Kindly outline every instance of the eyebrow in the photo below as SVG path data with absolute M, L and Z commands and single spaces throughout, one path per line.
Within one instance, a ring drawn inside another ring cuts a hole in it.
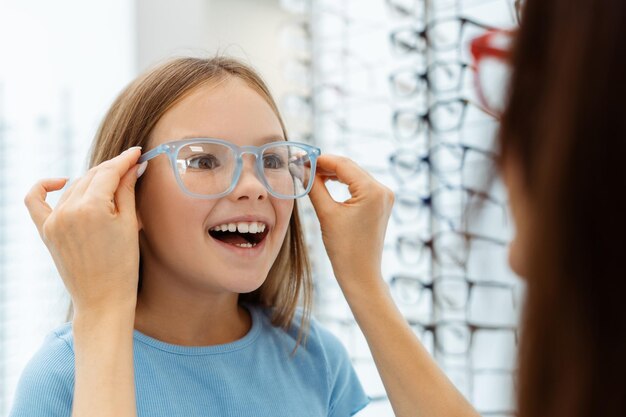
M 263 144 L 280 141 L 286 141 L 285 137 L 281 135 L 272 134 L 267 136 L 261 137 L 258 142 L 262 145 Z M 203 135 L 186 135 L 179 139 L 182 140 L 191 139 L 206 138 L 210 138 L 226 140 L 226 139 L 219 138 L 211 136 Z

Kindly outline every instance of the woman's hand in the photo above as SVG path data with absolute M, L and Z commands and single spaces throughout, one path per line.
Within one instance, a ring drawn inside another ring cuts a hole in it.
M 98 313 L 123 309 L 134 312 L 137 291 L 139 259 L 138 236 L 138 223 L 135 210 L 135 198 L 134 189 L 137 178 L 146 167 L 135 165 L 141 153 L 139 146 L 129 149 L 118 156 L 91 169 L 67 189 L 54 209 L 45 202 L 47 193 L 61 189 L 66 184 L 67 179 L 45 179 L 36 183 L 26 196 L 24 201 L 43 241 L 46 245 L 71 296 L 76 313 L 90 310 Z
M 396 416 L 407 417 L 418 415 L 441 416 L 478 417 L 478 414 L 450 382 L 418 340 L 413 331 L 394 303 L 388 287 L 381 278 L 381 259 L 385 232 L 394 199 L 392 192 L 347 158 L 325 155 L 318 159 L 319 174 L 316 178 L 310 196 L 321 224 L 322 236 L 336 276 L 357 322 L 368 343 Z M 347 185 L 352 198 L 342 203 L 335 202 L 329 194 L 324 184 L 324 177 L 337 180 Z M 394 341 L 393 346 L 389 344 L 390 339 Z
M 335 274 L 344 291 L 353 285 L 365 284 L 364 280 L 380 278 L 383 246 L 387 226 L 394 200 L 394 195 L 392 191 L 377 181 L 368 173 L 348 158 L 331 155 L 323 155 L 318 158 L 317 165 L 318 172 L 310 196 L 321 225 L 322 237 Z M 344 202 L 335 202 L 325 186 L 325 181 L 330 179 L 338 181 L 348 186 L 351 198 Z
M 48 248 L 74 303 L 75 317 L 72 324 L 75 356 L 75 386 L 72 415 L 76 417 L 91 416 L 123 416 L 136 417 L 136 406 L 133 359 L 133 328 L 137 295 L 139 258 L 138 231 L 134 187 L 146 164 L 136 165 L 141 148 L 135 147 L 91 169 L 65 191 L 54 210 L 45 201 L 48 192 L 59 190 L 65 185 L 66 179 L 49 179 L 38 182 L 25 197 L 25 203 L 42 239 Z

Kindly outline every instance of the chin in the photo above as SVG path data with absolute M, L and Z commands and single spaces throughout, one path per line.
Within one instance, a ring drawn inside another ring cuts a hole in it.
M 264 281 L 260 281 L 257 285 L 248 285 L 231 286 L 227 289 L 233 293 L 244 294 L 250 293 L 260 288 Z
M 252 292 L 260 288 L 265 281 L 268 274 L 262 275 L 246 276 L 243 274 L 237 274 L 235 273 L 231 275 L 235 280 L 225 283 L 225 287 L 229 291 L 235 293 L 243 294 Z

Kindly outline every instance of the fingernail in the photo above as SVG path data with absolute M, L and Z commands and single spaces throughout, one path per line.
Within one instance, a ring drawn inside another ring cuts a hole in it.
M 140 164 L 138 169 L 137 172 L 137 178 L 141 177 L 145 171 L 147 167 L 148 161 L 144 161 L 144 162 Z
M 137 149 L 141 150 L 143 148 L 140 146 L 135 146 L 130 148 L 129 148 L 125 151 L 123 152 L 126 153 Z

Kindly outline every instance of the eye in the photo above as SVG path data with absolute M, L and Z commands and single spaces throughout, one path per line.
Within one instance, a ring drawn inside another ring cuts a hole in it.
M 204 154 L 202 155 L 198 155 L 187 159 L 186 162 L 187 167 L 195 169 L 206 170 L 210 170 L 218 168 L 221 165 L 219 159 L 213 155 L 209 154 Z
M 285 163 L 282 158 L 278 155 L 274 154 L 265 154 L 263 157 L 264 168 L 271 169 L 280 169 L 285 167 Z

